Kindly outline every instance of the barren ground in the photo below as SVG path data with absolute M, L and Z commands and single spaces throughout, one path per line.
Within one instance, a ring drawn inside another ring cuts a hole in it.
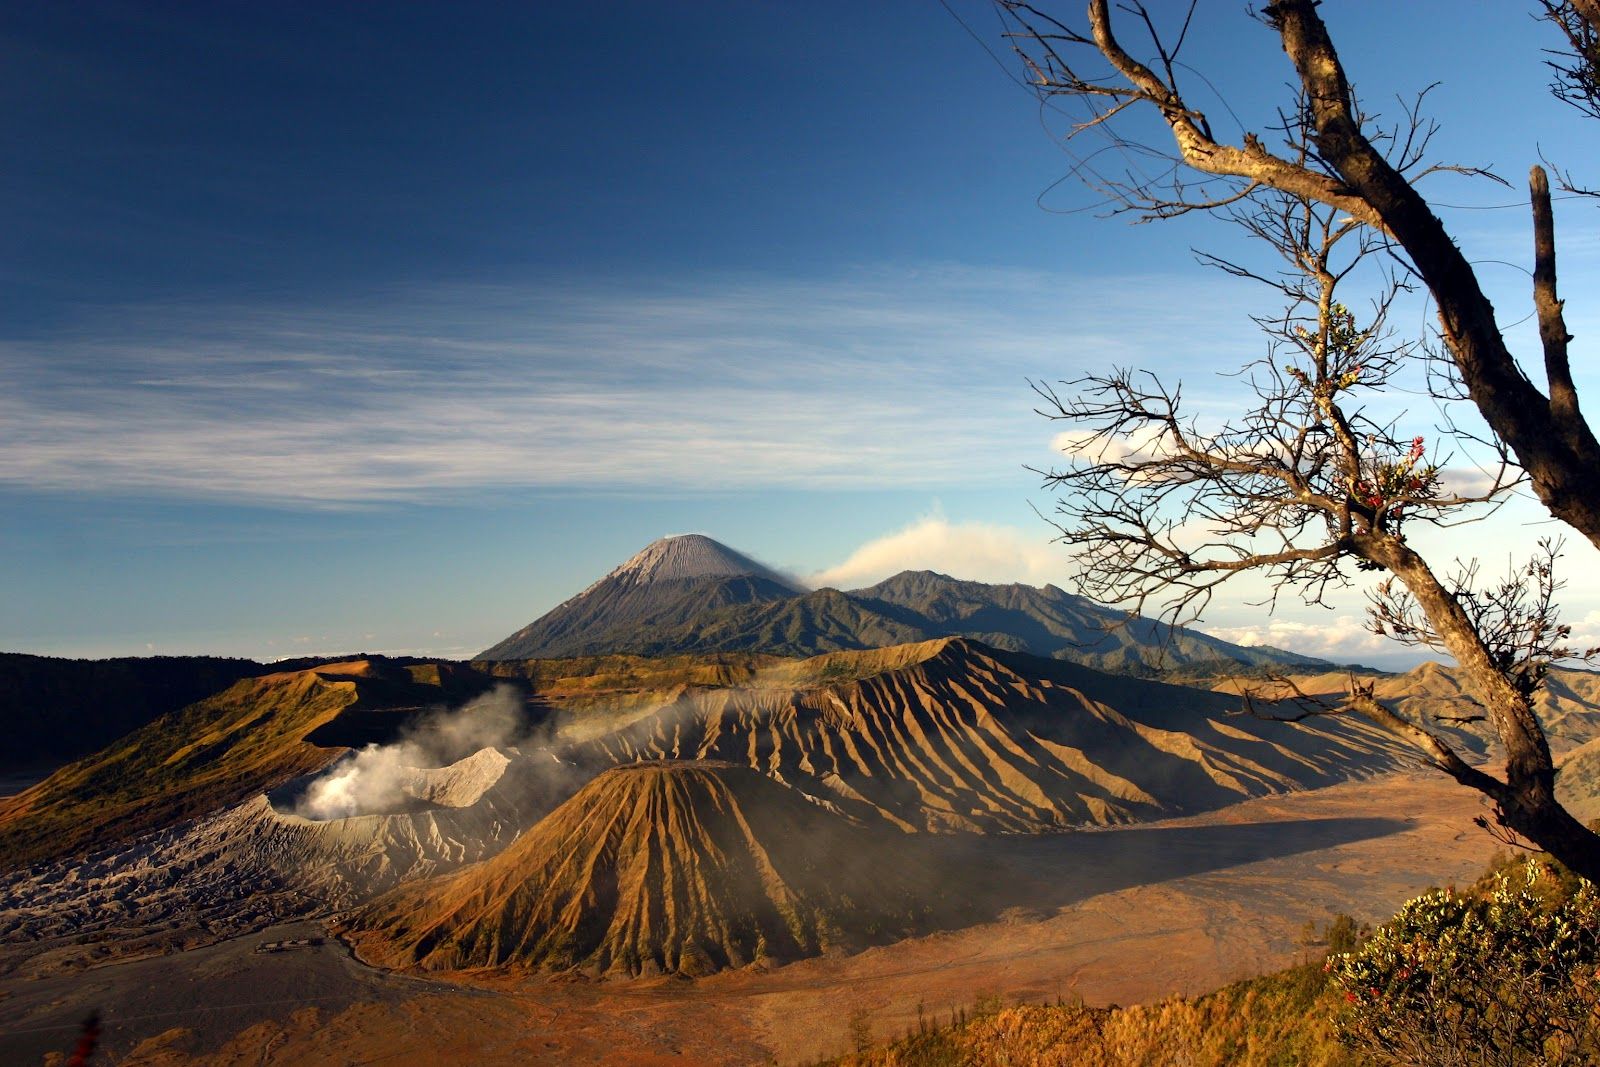
M 265 955 L 252 951 L 258 942 L 299 934 L 270 931 L 205 949 L 0 986 L 0 1062 L 36 1064 L 47 1050 L 71 1048 L 74 1022 L 98 1007 L 106 1023 L 106 1048 L 125 1063 L 330 1064 L 369 1063 L 794 1063 L 845 1050 L 849 1016 L 864 1008 L 880 1037 L 914 1026 L 919 1009 L 939 1018 L 983 995 L 1038 1000 L 1077 995 L 1092 1004 L 1127 1003 L 1204 990 L 1296 961 L 1300 927 L 1342 911 L 1376 922 L 1426 887 L 1471 879 L 1483 868 L 1496 843 L 1470 822 L 1482 810 L 1476 795 L 1433 773 L 1419 771 L 1249 802 L 1205 815 L 1127 829 L 998 839 L 981 856 L 1016 871 L 1019 902 L 1000 921 L 903 942 L 849 957 L 808 960 L 762 973 L 747 969 L 696 981 L 571 982 L 558 979 L 456 976 L 451 984 L 392 976 L 359 966 L 338 944 Z M 952 843 L 950 856 L 980 863 L 967 846 Z

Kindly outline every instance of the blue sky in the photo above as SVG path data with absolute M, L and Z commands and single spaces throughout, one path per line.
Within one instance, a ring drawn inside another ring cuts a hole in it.
M 658 535 L 699 529 L 797 574 L 862 585 L 902 562 L 988 580 L 1064 581 L 1071 561 L 1032 509 L 1050 504 L 1026 466 L 1049 466 L 1055 428 L 1034 415 L 1027 383 L 1125 363 L 1181 375 L 1198 401 L 1226 411 L 1232 383 L 1215 375 L 1261 354 L 1245 315 L 1264 309 L 1257 294 L 1195 266 L 1189 248 L 1231 249 L 1229 233 L 1203 219 L 1140 227 L 1099 216 L 1065 175 L 1061 116 L 1040 109 L 941 5 L 912 3 L 485 5 L 6 4 L 0 27 L 0 281 L 0 648 L 66 655 L 214 652 L 268 657 L 356 649 L 470 654 L 525 623 Z M 1440 156 L 1498 168 L 1514 188 L 1443 179 L 1446 218 L 1507 309 L 1526 306 L 1526 214 L 1519 186 L 1539 151 L 1593 176 L 1595 128 L 1545 98 L 1538 49 L 1553 42 L 1519 7 L 1416 2 L 1397 15 L 1365 2 L 1324 5 L 1365 96 L 1381 109 L 1432 83 Z M 1271 36 L 1233 3 L 1207 4 L 1193 44 L 1213 112 L 1261 129 L 1290 70 Z M 1385 654 L 1359 635 L 1360 597 L 1267 620 L 1241 594 L 1206 617 L 1217 632 L 1376 661 Z M 1562 203 L 1562 283 L 1579 340 L 1597 335 L 1595 207 Z M 1470 551 L 1496 562 L 1527 541 L 1537 509 L 1517 506 L 1470 536 Z M 1600 628 L 1590 549 L 1572 547 L 1569 616 Z M 979 3 L 951 6 L 1001 56 L 994 13 Z

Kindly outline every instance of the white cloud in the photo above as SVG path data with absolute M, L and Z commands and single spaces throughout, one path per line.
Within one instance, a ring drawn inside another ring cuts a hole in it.
M 997 583 L 1020 582 L 1036 585 L 1062 582 L 1068 570 L 1068 557 L 1062 546 L 1050 543 L 1044 531 L 1032 535 L 1013 527 L 973 522 L 953 523 L 940 516 L 926 516 L 900 530 L 860 545 L 844 562 L 806 578 L 815 587 L 854 588 L 869 585 L 904 570 L 933 570 L 960 579 Z
M 1455 466 L 1442 468 L 1438 473 L 1440 495 L 1468 497 L 1484 496 L 1499 487 L 1503 488 L 1513 482 L 1517 476 L 1514 471 L 1498 476 L 1495 472 L 1477 467 Z
M 1205 632 L 1234 643 L 1247 646 L 1267 645 L 1338 662 L 1357 662 L 1391 654 L 1401 647 L 1368 631 L 1363 617 L 1341 615 L 1323 621 L 1309 622 L 1285 618 L 1268 618 L 1258 623 L 1228 627 L 1206 625 L 1201 627 Z
M 1160 458 L 1169 453 L 1162 428 L 1152 425 L 1129 433 L 1115 434 L 1097 437 L 1092 431 L 1081 430 L 1061 432 L 1052 437 L 1051 449 L 1090 463 L 1115 463 L 1130 460 L 1150 460 Z
M 1570 647 L 1581 650 L 1600 647 L 1600 611 L 1591 610 L 1583 615 L 1581 619 L 1571 623 L 1573 631 L 1568 643 Z

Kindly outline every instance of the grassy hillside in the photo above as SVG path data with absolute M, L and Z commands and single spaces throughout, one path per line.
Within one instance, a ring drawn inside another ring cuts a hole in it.
M 1340 1045 L 1332 1029 L 1340 998 L 1330 989 L 1320 961 L 1232 985 L 1198 998 L 1176 998 L 1149 1005 L 1104 1009 L 1069 1004 L 1008 1006 L 982 1003 L 953 1022 L 947 1022 L 828 1062 L 836 1067 L 988 1067 L 999 1063 L 1037 1067 L 1190 1067 L 1227 1064 L 1231 1067 L 1355 1067 L 1368 1062 Z M 840 1040 L 865 1043 L 871 1032 L 871 1018 L 856 1016 Z
M 79 660 L 0 652 L 0 724 L 5 728 L 7 743 L 0 755 L 0 772 L 57 765 L 87 755 L 155 719 L 225 689 L 238 680 L 279 670 L 250 660 L 207 657 L 155 657 Z
M 1232 984 L 1209 994 L 1128 1007 L 1089 1008 L 1080 1004 L 1014 1005 L 989 1000 L 949 1018 L 926 1020 L 905 1036 L 874 1035 L 870 1015 L 856 1014 L 841 1030 L 841 1041 L 856 1050 L 828 1063 L 840 1067 L 979 1067 L 992 1064 L 1027 1064 L 1039 1067 L 1354 1067 L 1380 1063 L 1435 1063 L 1446 1050 L 1460 1064 L 1593 1063 L 1596 998 L 1592 985 L 1594 934 L 1571 934 L 1593 914 L 1592 889 L 1546 854 L 1498 854 L 1470 887 L 1422 894 L 1377 932 L 1360 926 L 1341 915 L 1321 931 L 1325 951 L 1292 968 Z M 1415 909 L 1443 914 L 1433 900 L 1477 901 L 1478 908 L 1438 927 Z M 1552 948 L 1542 935 L 1561 930 L 1562 949 Z M 1516 1006 L 1491 1021 L 1486 1005 Z M 1527 953 L 1530 923 L 1542 947 Z M 1350 982 L 1357 982 L 1363 998 L 1357 1006 Z M 1388 946 L 1405 946 L 1397 957 Z
M 460 668 L 405 667 L 365 660 L 240 680 L 219 693 L 156 719 L 97 753 L 70 764 L 22 794 L 0 800 L 0 854 L 8 866 L 76 853 L 209 812 L 329 763 L 347 745 L 393 733 L 394 718 L 472 691 Z M 385 732 L 378 720 L 392 720 Z

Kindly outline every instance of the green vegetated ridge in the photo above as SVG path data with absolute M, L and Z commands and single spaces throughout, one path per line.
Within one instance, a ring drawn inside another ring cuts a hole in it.
M 82 852 L 206 813 L 328 764 L 353 739 L 370 735 L 370 723 L 346 739 L 340 716 L 389 716 L 392 724 L 420 709 L 482 690 L 492 681 L 456 665 L 405 666 L 378 660 L 364 660 L 242 679 L 218 693 L 156 719 L 95 754 L 72 763 L 26 791 L 0 801 L 0 852 L 9 866 Z
M 57 765 L 92 752 L 168 712 L 179 709 L 218 692 L 241 679 L 282 670 L 249 660 L 208 657 L 157 657 L 80 660 L 0 652 L 0 721 L 6 728 L 7 744 L 0 756 L 0 771 Z

